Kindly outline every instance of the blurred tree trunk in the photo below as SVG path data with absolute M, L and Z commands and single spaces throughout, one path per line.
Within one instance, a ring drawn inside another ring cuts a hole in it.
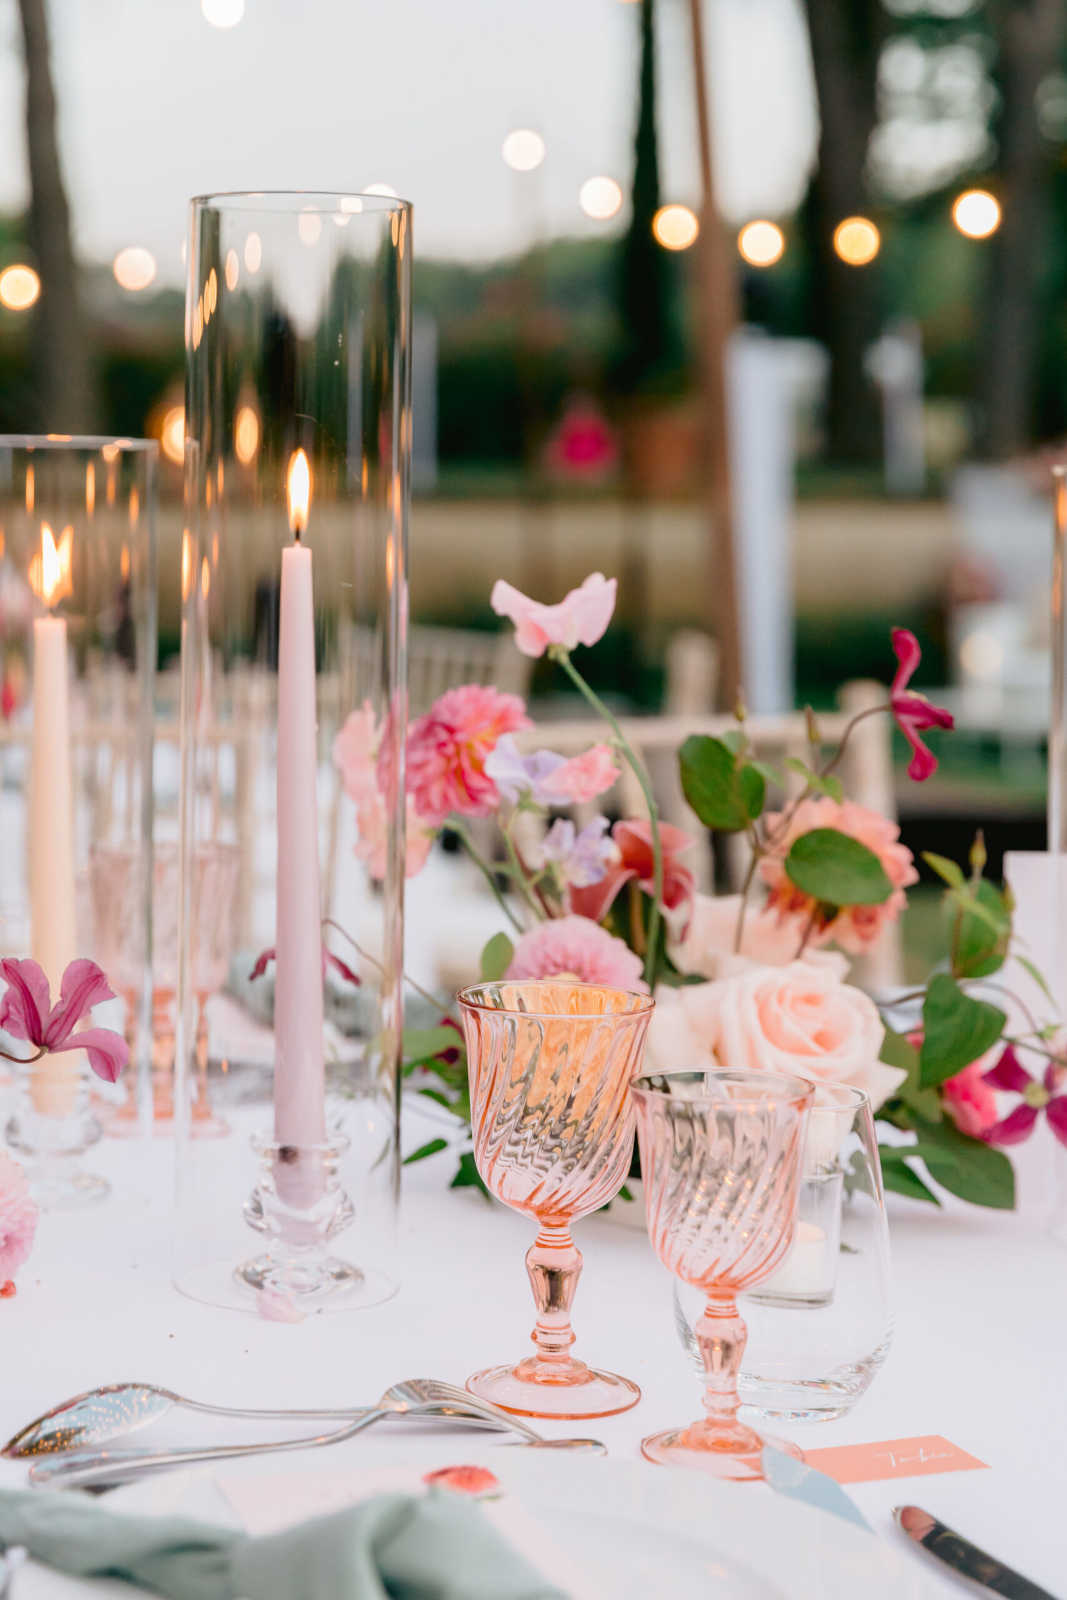
M 1067 9 L 1062 0 L 989 0 L 987 10 L 998 48 L 994 75 L 1000 98 L 993 129 L 997 143 L 1002 223 L 986 247 L 989 253 L 988 300 L 981 327 L 980 442 L 988 456 L 1002 459 L 1023 449 L 1030 439 L 1037 338 L 1037 293 L 1043 241 L 1049 222 L 1052 148 L 1041 134 L 1036 111 L 1036 92 L 1042 80 L 1057 68 L 1064 38 Z
M 42 287 L 35 318 L 38 412 L 37 425 L 50 431 L 74 432 L 87 430 L 91 424 L 91 393 L 88 360 L 79 307 L 77 275 L 71 237 L 70 216 L 58 149 L 55 94 L 52 77 L 45 0 L 18 0 L 23 37 L 26 75 L 26 128 L 31 189 L 30 233 Z
M 861 268 L 843 264 L 833 249 L 833 230 L 844 217 L 867 211 L 866 161 L 870 139 L 877 119 L 877 65 L 887 19 L 880 0 L 805 0 L 820 123 L 817 163 L 806 209 L 812 248 L 812 317 L 815 334 L 827 347 L 830 363 L 827 409 L 827 454 L 834 460 L 853 462 L 878 461 L 882 447 L 878 395 L 864 365 L 866 351 L 879 334 L 879 275 L 877 262 Z

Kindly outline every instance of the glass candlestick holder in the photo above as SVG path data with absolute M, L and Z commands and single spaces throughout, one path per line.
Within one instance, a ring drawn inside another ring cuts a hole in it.
M 207 196 L 193 201 L 187 263 L 185 458 L 185 530 L 181 555 L 182 629 L 181 763 L 174 1114 L 178 1167 L 175 1279 L 180 1289 L 212 1303 L 255 1312 L 266 1289 L 285 1296 L 294 1314 L 369 1305 L 395 1289 L 402 997 L 401 939 L 405 812 L 407 521 L 410 443 L 411 207 L 389 196 L 302 193 Z M 211 1115 L 225 1124 L 230 1137 L 203 1139 L 196 1119 L 209 1083 Z M 221 929 L 216 869 L 226 861 L 229 904 Z
M 152 699 L 156 659 L 155 513 L 157 448 L 151 440 L 0 435 L 0 821 L 6 842 L 0 865 L 0 955 L 36 961 L 47 979 L 52 1005 L 58 1000 L 64 972 L 75 959 L 86 958 L 102 966 L 115 998 L 95 1006 L 87 1023 L 126 1034 L 131 1060 L 118 1087 L 92 1077 L 85 1051 L 47 1052 L 31 1064 L 13 1067 L 5 1137 L 28 1169 L 36 1197 L 46 1206 L 77 1206 L 99 1200 L 109 1191 L 105 1175 L 87 1170 L 81 1159 L 100 1139 L 99 1109 L 136 1101 L 149 1053 L 148 1002 L 151 945 Z M 128 868 L 130 960 L 118 971 L 96 910 L 91 856 L 96 848 L 120 852 Z M 0 1036 L 0 1046 L 8 1056 L 27 1055 L 26 1041 Z

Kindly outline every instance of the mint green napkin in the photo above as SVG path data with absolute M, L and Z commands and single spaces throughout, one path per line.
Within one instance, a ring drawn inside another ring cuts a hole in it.
M 175 1600 L 564 1600 L 561 1592 L 546 1582 L 496 1533 L 477 1504 L 452 1492 L 432 1490 L 424 1496 L 386 1495 L 273 1536 L 253 1540 L 236 1531 L 182 1518 L 135 1518 L 110 1512 L 71 1492 L 0 1492 L 0 1543 L 25 1546 L 32 1558 L 76 1577 L 122 1579 Z

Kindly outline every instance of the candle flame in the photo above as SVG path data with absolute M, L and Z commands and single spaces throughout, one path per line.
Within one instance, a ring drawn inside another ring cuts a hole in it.
M 306 453 L 302 448 L 295 451 L 291 457 L 287 473 L 286 488 L 290 529 L 296 539 L 307 529 L 311 494 L 311 471 Z
M 49 523 L 42 523 L 40 552 L 30 562 L 29 581 L 33 591 L 50 609 L 71 592 L 71 573 L 73 528 L 69 525 L 62 531 L 58 544 Z

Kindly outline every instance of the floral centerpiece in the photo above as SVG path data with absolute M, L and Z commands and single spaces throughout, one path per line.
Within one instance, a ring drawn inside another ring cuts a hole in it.
M 945 883 L 945 950 L 924 985 L 907 995 L 873 998 L 849 979 L 852 959 L 869 951 L 899 917 L 919 874 L 895 823 L 848 799 L 837 771 L 857 721 L 876 713 L 891 716 L 910 745 L 909 778 L 924 783 L 938 766 L 923 734 L 952 727 L 952 716 L 909 687 L 921 653 L 912 633 L 892 630 L 897 668 L 884 704 L 860 711 L 836 746 L 826 750 L 816 717 L 808 710 L 809 759 L 788 759 L 778 771 L 755 757 L 742 705 L 729 734 L 686 738 L 678 754 L 682 788 L 699 823 L 719 834 L 743 834 L 749 851 L 742 892 L 717 898 L 697 893 L 686 855 L 693 838 L 660 820 L 649 774 L 614 717 L 575 665 L 574 652 L 601 639 L 615 609 L 616 582 L 595 573 L 556 606 L 540 605 L 502 581 L 494 586 L 491 606 L 514 624 L 516 647 L 530 657 L 549 657 L 604 722 L 604 739 L 569 760 L 549 750 L 522 753 L 514 736 L 531 725 L 522 700 L 476 684 L 451 690 L 411 727 L 407 745 L 408 873 L 420 871 L 436 833 L 446 827 L 462 842 L 499 901 L 503 926 L 481 953 L 483 979 L 561 976 L 656 993 L 657 1007 L 647 1050 L 652 1068 L 721 1064 L 852 1084 L 867 1090 L 879 1121 L 885 1185 L 913 1198 L 938 1202 L 930 1180 L 969 1201 L 1006 1209 L 1014 1204 L 1014 1170 L 1000 1147 L 1026 1139 L 1041 1115 L 1067 1145 L 1067 1038 L 1055 1020 L 1010 1024 L 1003 975 L 1013 961 L 1040 977 L 1013 945 L 1011 894 L 987 879 L 980 837 L 965 867 L 932 854 L 923 857 Z M 383 870 L 384 848 L 377 732 L 365 711 L 356 711 L 337 738 L 334 755 L 358 814 L 359 852 L 373 875 Z M 406 1070 L 416 1089 L 470 1121 L 463 1039 L 449 1007 L 441 1006 L 441 1026 L 406 1033 Z M 644 796 L 645 815 L 611 822 L 601 813 L 580 827 L 558 811 L 605 797 L 627 764 Z M 472 837 L 471 819 L 492 819 L 500 836 L 500 859 L 489 860 Z M 454 1185 L 479 1183 L 469 1147 L 462 1150 Z M 540 820 L 533 849 L 518 821 L 531 812 Z M 437 1138 L 408 1158 L 413 1161 L 447 1147 Z

